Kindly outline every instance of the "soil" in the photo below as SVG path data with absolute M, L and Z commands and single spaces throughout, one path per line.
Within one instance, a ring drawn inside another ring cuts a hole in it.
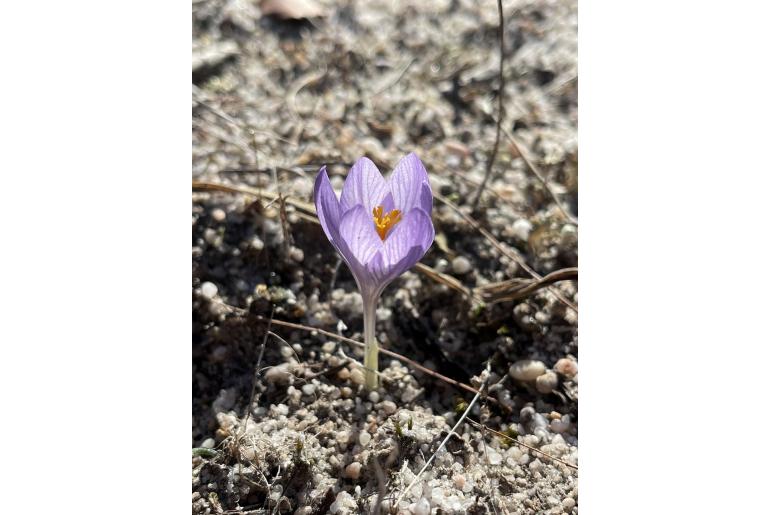
M 193 293 L 192 513 L 227 513 L 577 513 L 577 275 L 515 295 L 539 277 L 577 267 L 577 2 L 540 0 L 504 2 L 504 113 L 500 143 L 491 175 L 477 206 L 472 206 L 496 139 L 499 51 L 497 3 L 460 1 L 295 1 L 193 0 Z M 312 188 L 317 170 L 325 163 L 338 192 L 349 167 L 359 156 L 369 156 L 386 175 L 404 154 L 415 151 L 427 166 L 434 194 L 436 240 L 421 263 L 388 286 L 379 303 L 377 333 L 380 346 L 476 390 L 485 384 L 489 397 L 481 396 L 443 448 L 439 448 L 475 395 L 400 359 L 380 354 L 381 387 L 373 393 L 363 388 L 362 349 L 346 339 L 363 340 L 361 301 L 355 282 L 312 215 Z M 536 177 L 521 152 L 544 178 L 550 190 Z M 409 486 L 434 453 L 431 465 Z

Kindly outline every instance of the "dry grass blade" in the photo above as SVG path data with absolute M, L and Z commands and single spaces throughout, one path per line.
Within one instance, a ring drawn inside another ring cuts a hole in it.
M 502 0 L 497 0 L 499 19 L 499 25 L 498 29 L 499 37 L 499 80 L 498 103 L 498 113 L 496 127 L 496 135 L 493 149 L 489 157 L 486 167 L 484 178 L 471 205 L 475 209 L 485 188 L 491 174 L 494 163 L 497 155 L 500 139 L 502 120 L 504 113 L 504 98 L 505 84 L 503 68 L 504 68 L 505 49 L 504 44 L 504 18 L 502 4 Z
M 443 284 L 463 294 L 464 296 L 472 298 L 477 302 L 481 302 L 483 299 L 472 290 L 462 285 L 462 283 L 452 276 L 440 272 L 422 263 L 418 263 L 414 268 L 420 271 L 435 281 Z
M 577 280 L 578 276 L 578 269 L 574 267 L 557 270 L 539 279 L 535 279 L 515 278 L 500 282 L 488 284 L 478 287 L 473 290 L 474 294 L 486 303 L 490 304 L 507 301 L 512 301 L 519 300 L 528 296 L 540 289 L 560 281 L 569 280 Z

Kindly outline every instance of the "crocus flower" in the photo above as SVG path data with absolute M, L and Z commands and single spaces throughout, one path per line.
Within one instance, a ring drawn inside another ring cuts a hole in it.
M 320 169 L 315 182 L 314 197 L 318 217 L 327 237 L 351 270 L 363 298 L 364 316 L 364 333 L 366 348 L 364 364 L 367 388 L 375 388 L 377 383 L 377 367 L 378 347 L 374 336 L 376 305 L 383 290 L 393 280 L 416 264 L 424 255 L 432 244 L 435 234 L 431 219 L 432 193 L 425 167 L 415 153 L 410 153 L 399 161 L 390 177 L 386 180 L 372 161 L 365 157 L 359 158 L 349 171 L 339 200 L 332 188 L 325 166 Z

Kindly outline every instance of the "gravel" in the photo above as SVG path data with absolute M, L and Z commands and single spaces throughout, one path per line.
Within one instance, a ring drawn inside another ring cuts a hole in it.
M 476 209 L 471 206 L 494 142 L 497 90 L 497 13 L 494 5 L 467 0 L 414 2 L 377 0 L 354 3 L 315 0 L 324 13 L 311 20 L 283 21 L 245 0 L 201 0 L 193 3 L 193 177 L 225 188 L 195 188 L 192 205 L 193 305 L 192 442 L 215 451 L 192 457 L 193 515 L 254 510 L 270 513 L 370 513 L 380 489 L 375 462 L 387 477 L 384 507 L 395 513 L 577 513 L 577 471 L 511 440 L 520 441 L 573 465 L 578 459 L 577 313 L 555 298 L 554 292 L 577 305 L 577 281 L 563 281 L 514 301 L 483 301 L 459 291 L 498 290 L 530 278 L 521 260 L 541 275 L 577 264 L 577 227 L 564 216 L 503 135 L 491 177 Z M 438 277 L 415 267 L 385 289 L 378 307 L 376 337 L 382 348 L 398 352 L 452 379 L 478 387 L 485 362 L 491 360 L 490 395 L 500 402 L 479 402 L 468 415 L 506 437 L 464 422 L 398 506 L 394 502 L 449 433 L 473 394 L 380 353 L 381 386 L 374 393 L 364 390 L 363 350 L 344 339 L 362 340 L 362 302 L 353 278 L 303 204 L 312 202 L 313 181 L 320 164 L 328 164 L 332 186 L 340 191 L 350 162 L 365 154 L 387 170 L 406 152 L 416 151 L 428 167 L 433 191 L 454 203 L 500 242 L 497 246 L 442 201 L 435 199 L 432 215 L 438 238 L 422 263 L 452 277 Z M 576 2 L 526 1 L 515 6 L 506 3 L 505 131 L 513 135 L 570 212 L 577 214 L 577 129 Z M 280 323 L 302 324 L 343 338 L 287 326 Z M 235 193 L 226 189 L 259 191 L 259 196 Z M 274 317 L 267 340 L 265 320 Z

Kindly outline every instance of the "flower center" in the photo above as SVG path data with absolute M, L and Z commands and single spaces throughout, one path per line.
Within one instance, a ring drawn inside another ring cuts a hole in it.
M 382 205 L 373 208 L 373 220 L 378 234 L 383 241 L 385 240 L 388 232 L 393 226 L 401 220 L 401 212 L 398 210 L 393 210 L 388 213 L 383 213 L 384 209 Z

